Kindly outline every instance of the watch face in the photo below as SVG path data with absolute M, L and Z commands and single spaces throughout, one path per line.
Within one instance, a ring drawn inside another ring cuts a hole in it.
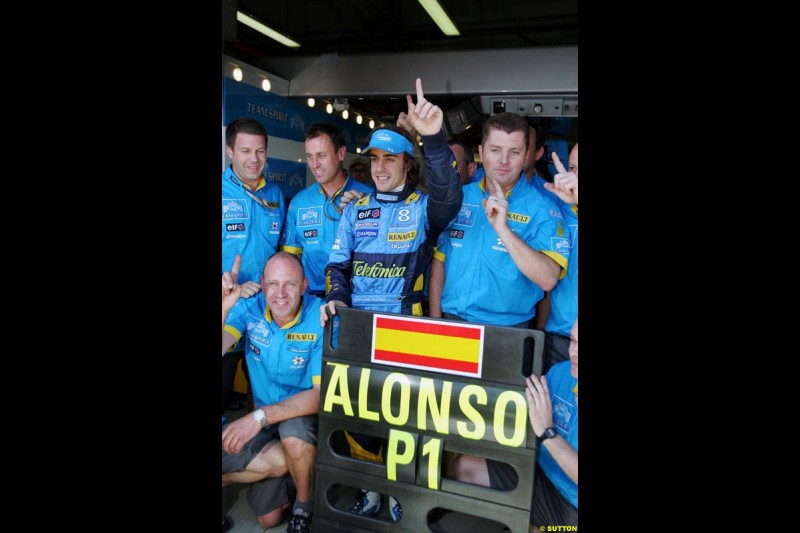
M 544 434 L 545 438 L 553 438 L 557 436 L 557 433 L 555 429 L 551 427 L 550 427 L 546 429 Z

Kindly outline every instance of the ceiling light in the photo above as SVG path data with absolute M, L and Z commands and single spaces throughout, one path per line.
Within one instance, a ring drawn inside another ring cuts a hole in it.
M 356 120 L 357 124 L 362 124 L 363 120 L 363 117 L 360 115 L 356 115 Z
M 361 153 L 361 149 L 362 148 L 358 147 L 357 146 L 356 151 L 359 155 Z
M 237 21 L 238 21 L 252 28 L 266 36 L 288 47 L 293 48 L 300 47 L 301 45 L 288 37 L 265 25 L 261 22 L 237 10 Z
M 332 114 L 333 110 L 333 105 L 330 103 L 329 102 L 326 106 L 326 111 L 328 114 Z
M 346 120 L 348 119 L 349 115 L 349 113 L 347 109 L 346 108 L 343 112 L 342 110 L 342 118 Z
M 437 0 L 418 0 L 419 2 L 433 20 L 445 35 L 450 36 L 458 36 L 461 34 Z
M 269 80 L 266 78 L 264 78 L 262 82 L 262 88 L 265 92 L 269 92 L 271 88 L 271 84 Z
M 315 100 L 312 96 L 311 98 L 308 98 L 307 102 L 308 106 L 313 108 L 315 105 Z
M 243 77 L 243 73 L 241 68 L 237 67 L 236 66 L 233 70 L 233 76 L 236 81 L 242 81 Z
M 370 129 L 374 129 L 375 125 L 375 121 L 372 119 L 370 119 L 369 124 Z

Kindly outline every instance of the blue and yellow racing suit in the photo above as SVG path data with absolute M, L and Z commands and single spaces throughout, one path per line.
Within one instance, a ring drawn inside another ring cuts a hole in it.
M 330 288 L 326 300 L 339 300 L 354 308 L 421 316 L 423 279 L 439 234 L 458 213 L 462 199 L 461 184 L 454 157 L 442 132 L 435 135 L 423 136 L 428 177 L 428 194 L 412 189 L 408 185 L 398 193 L 373 192 L 346 206 L 339 227 L 326 269 L 326 282 Z

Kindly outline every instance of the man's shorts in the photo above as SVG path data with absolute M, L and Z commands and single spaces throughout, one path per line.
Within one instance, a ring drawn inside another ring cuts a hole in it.
M 535 475 L 534 488 L 532 495 L 530 523 L 540 526 L 553 525 L 578 525 L 578 511 L 558 490 L 549 479 L 537 463 Z M 505 463 L 488 459 L 486 459 L 491 488 L 505 491 L 512 490 L 517 485 L 518 476 L 514 468 Z
M 315 446 L 317 442 L 318 426 L 318 415 L 314 414 L 286 420 L 263 429 L 245 445 L 238 454 L 227 454 L 223 449 L 222 454 L 222 473 L 242 471 L 261 451 L 269 448 L 280 440 L 289 437 L 295 437 Z M 253 483 L 248 490 L 247 497 L 249 505 L 258 516 L 264 515 L 293 500 L 295 495 L 295 489 L 292 477 L 288 474 L 278 478 L 269 478 Z M 223 432 L 227 424 L 222 427 Z

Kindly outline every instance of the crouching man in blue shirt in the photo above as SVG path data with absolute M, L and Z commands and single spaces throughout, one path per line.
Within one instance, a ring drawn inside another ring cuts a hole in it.
M 308 284 L 300 258 L 286 252 L 277 252 L 267 260 L 260 279 L 261 293 L 253 297 L 239 299 L 243 288 L 236 283 L 241 259 L 237 254 L 232 270 L 222 275 L 222 355 L 245 335 L 245 354 L 256 410 L 224 426 L 222 433 L 222 486 L 232 483 L 253 483 L 248 492 L 248 501 L 263 528 L 270 528 L 282 523 L 296 488 L 296 497 L 286 532 L 310 532 L 314 506 L 313 500 L 323 339 L 323 329 L 319 321 L 319 308 L 324 302 L 317 297 L 305 294 Z

